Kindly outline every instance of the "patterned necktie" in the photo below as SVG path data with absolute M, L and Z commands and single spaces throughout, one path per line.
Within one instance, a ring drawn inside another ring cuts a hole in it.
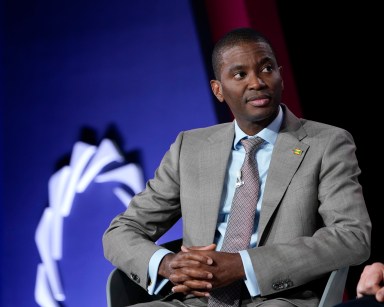
M 236 184 L 236 188 L 232 203 L 229 219 L 221 251 L 226 252 L 234 253 L 248 248 L 253 231 L 256 208 L 259 196 L 259 175 L 255 155 L 257 148 L 261 145 L 264 140 L 262 138 L 256 137 L 241 140 L 246 152 L 245 158 L 241 170 L 241 178 Z M 208 301 L 208 307 L 230 307 L 239 306 L 242 285 L 243 281 L 240 280 L 227 286 L 216 289 L 212 291 Z

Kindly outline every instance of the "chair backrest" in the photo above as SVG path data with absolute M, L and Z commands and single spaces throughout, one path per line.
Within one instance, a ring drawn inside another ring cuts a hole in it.
M 345 267 L 339 269 L 332 272 L 329 278 L 323 293 L 321 300 L 320 299 L 319 307 L 332 307 L 337 304 L 342 302 L 345 288 L 346 281 L 349 269 L 349 267 Z
M 152 300 L 151 296 L 142 288 L 132 281 L 128 277 L 124 272 L 116 268 L 113 269 L 108 278 L 107 283 L 106 289 L 107 305 L 109 307 L 118 307 L 129 306 L 138 303 L 150 301 Z

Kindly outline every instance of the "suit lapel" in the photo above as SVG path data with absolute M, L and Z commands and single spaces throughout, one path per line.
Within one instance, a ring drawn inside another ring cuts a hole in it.
M 234 137 L 234 124 L 232 123 L 219 131 L 207 139 L 207 144 L 200 153 L 199 161 L 202 184 L 201 188 L 202 194 L 202 200 L 205 205 L 202 209 L 204 213 L 203 217 L 206 221 L 207 231 L 203 234 L 209 243 L 213 242 L 216 230 L 217 222 L 223 188 L 225 180 L 227 166 L 230 155 Z
M 282 127 L 276 142 L 272 155 L 271 163 L 269 169 L 263 198 L 260 215 L 258 230 L 258 245 L 263 242 L 263 239 L 267 225 L 280 203 L 283 196 L 297 169 L 301 163 L 309 146 L 301 141 L 306 135 L 306 133 L 302 127 L 300 121 L 292 113 L 285 109 L 285 116 Z

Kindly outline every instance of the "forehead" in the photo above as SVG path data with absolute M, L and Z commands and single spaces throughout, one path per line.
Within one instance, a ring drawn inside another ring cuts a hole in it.
M 269 58 L 275 61 L 275 56 L 272 49 L 271 49 L 270 45 L 264 42 L 245 42 L 235 46 L 231 46 L 226 48 L 222 51 L 222 64 L 233 64 L 233 62 L 244 62 L 255 61 L 257 62 L 265 58 Z

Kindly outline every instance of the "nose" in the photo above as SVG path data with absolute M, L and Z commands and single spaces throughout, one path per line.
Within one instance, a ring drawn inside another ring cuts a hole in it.
M 249 81 L 248 85 L 249 89 L 259 89 L 264 87 L 265 85 L 265 83 L 262 78 L 261 78 L 255 73 L 253 73 L 249 75 Z

